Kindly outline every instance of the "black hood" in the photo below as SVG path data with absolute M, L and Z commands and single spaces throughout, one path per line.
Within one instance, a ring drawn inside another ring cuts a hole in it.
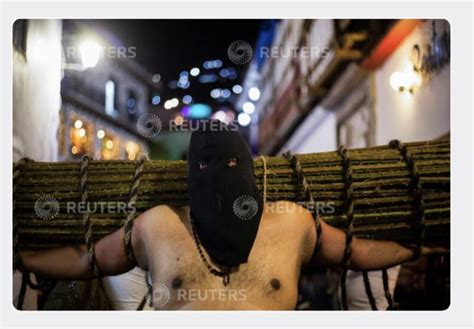
M 220 265 L 233 266 L 246 262 L 256 237 L 263 209 L 263 203 L 262 198 L 257 188 L 253 171 L 253 162 L 249 148 L 246 142 L 238 132 L 224 129 L 213 131 L 201 129 L 192 133 L 188 155 L 188 190 L 190 201 L 191 216 L 200 241 L 211 258 Z

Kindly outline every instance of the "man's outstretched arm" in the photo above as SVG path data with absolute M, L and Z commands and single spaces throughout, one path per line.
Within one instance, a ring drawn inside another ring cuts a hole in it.
M 24 251 L 20 253 L 23 267 L 30 272 L 47 277 L 66 280 L 80 280 L 91 279 L 95 277 L 90 266 L 88 256 L 86 245 L 78 245 L 35 251 Z M 124 227 L 110 234 L 95 242 L 95 256 L 98 268 L 105 275 L 117 275 L 128 271 L 135 266 L 128 261 L 125 253 L 124 240 Z M 135 248 L 137 244 L 138 228 L 136 224 L 139 220 L 137 217 L 134 224 L 132 234 L 132 244 Z
M 350 265 L 350 269 L 358 271 L 364 271 L 377 270 L 385 268 L 389 268 L 410 260 L 414 256 L 414 251 L 392 241 L 381 241 L 361 239 L 354 237 L 352 243 L 352 249 Z M 343 231 L 337 228 L 333 227 L 321 220 L 322 230 L 322 240 L 321 249 L 315 260 L 319 263 L 328 266 L 339 266 L 342 260 L 345 248 L 346 235 Z M 428 248 L 422 247 L 422 254 L 442 252 L 447 252 L 442 248 Z

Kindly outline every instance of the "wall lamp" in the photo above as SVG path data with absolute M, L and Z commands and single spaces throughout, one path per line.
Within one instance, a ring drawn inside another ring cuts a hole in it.
M 408 65 L 405 71 L 397 71 L 391 74 L 390 79 L 390 85 L 393 90 L 403 92 L 408 92 L 413 94 L 416 89 L 420 87 L 422 83 L 422 79 L 421 75 L 412 65 Z

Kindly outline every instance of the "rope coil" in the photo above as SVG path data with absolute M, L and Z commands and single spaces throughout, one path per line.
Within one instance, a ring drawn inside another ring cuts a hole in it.
M 346 243 L 343 257 L 340 266 L 342 267 L 341 280 L 341 289 L 342 307 L 344 310 L 348 310 L 347 300 L 346 283 L 347 272 L 350 265 L 351 254 L 352 252 L 353 230 L 353 217 L 354 205 L 353 182 L 353 173 L 349 156 L 349 151 L 342 145 L 337 152 L 340 157 L 341 157 L 342 161 L 343 179 L 345 188 L 344 192 L 345 202 L 345 207 L 347 219 L 347 224 L 344 229 L 346 236 Z
M 144 163 L 149 159 L 145 156 L 141 156 L 137 162 L 132 180 L 128 205 L 129 212 L 124 226 L 125 233 L 124 237 L 125 249 L 128 260 L 133 264 L 137 264 L 132 244 L 132 234 L 133 222 L 136 216 L 136 203 L 138 196 L 138 191 L 140 180 L 143 171 Z
M 99 276 L 100 272 L 96 261 L 94 247 L 94 242 L 92 236 L 92 225 L 89 211 L 85 211 L 83 214 L 83 224 L 86 246 L 88 254 L 88 258 L 90 266 L 94 275 Z M 84 155 L 81 161 L 80 174 L 80 182 L 81 204 L 86 205 L 88 201 L 88 186 L 87 184 L 88 174 L 87 170 L 91 159 L 88 155 Z
M 388 308 L 386 309 L 390 310 L 394 309 L 394 301 L 389 288 L 388 273 L 387 269 L 383 269 L 382 271 L 382 275 L 384 292 L 386 299 L 388 303 Z
M 311 191 L 309 187 L 309 184 L 305 176 L 301 165 L 299 161 L 296 156 L 289 151 L 286 151 L 283 155 L 289 162 L 296 176 L 298 184 L 303 188 L 303 192 L 305 199 L 306 204 L 310 211 L 313 216 L 316 226 L 316 235 L 317 239 L 315 249 L 313 253 L 313 257 L 319 253 L 321 246 L 322 238 L 321 240 L 322 232 L 322 228 L 320 220 L 319 212 L 316 205 Z
M 422 186 L 415 162 L 412 155 L 405 144 L 397 140 L 391 140 L 389 146 L 393 149 L 398 150 L 406 164 L 409 172 L 411 183 L 409 187 L 414 198 L 414 214 L 413 212 L 414 221 L 411 225 L 417 236 L 417 245 L 411 260 L 416 260 L 420 257 L 426 231 L 425 222 L 425 207 L 422 194 L 423 193 Z
M 377 310 L 376 302 L 372 292 L 369 278 L 368 273 L 369 272 L 365 271 L 363 273 L 363 279 L 365 290 L 366 293 L 372 310 Z

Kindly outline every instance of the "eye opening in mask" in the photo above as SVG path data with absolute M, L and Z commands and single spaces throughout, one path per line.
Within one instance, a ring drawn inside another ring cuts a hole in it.
M 237 166 L 238 160 L 236 157 L 232 157 L 227 159 L 227 165 L 228 167 L 232 167 Z
M 199 169 L 201 170 L 205 169 L 208 165 L 207 161 L 199 161 Z

